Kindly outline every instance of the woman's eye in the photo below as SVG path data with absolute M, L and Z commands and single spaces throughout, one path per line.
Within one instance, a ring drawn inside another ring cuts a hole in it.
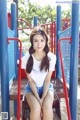
M 39 39 L 41 40 L 34 39 L 34 42 L 45 42 L 45 40 L 43 39 Z
M 44 42 L 43 38 L 41 41 L 42 42 Z
M 34 42 L 37 42 L 37 40 L 34 40 Z

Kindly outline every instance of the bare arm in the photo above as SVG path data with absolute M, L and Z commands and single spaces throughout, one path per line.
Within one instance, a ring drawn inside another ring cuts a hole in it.
M 27 75 L 30 85 L 32 91 L 34 95 L 37 99 L 39 102 L 40 99 L 37 91 L 35 82 L 33 80 L 27 72 Z
M 44 99 L 47 94 L 50 82 L 52 73 L 52 71 L 48 72 L 48 73 L 45 79 L 44 85 L 44 89 L 42 97 L 43 101 Z

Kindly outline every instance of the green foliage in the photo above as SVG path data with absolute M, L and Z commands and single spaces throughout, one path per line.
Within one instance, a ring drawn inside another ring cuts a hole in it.
M 70 8 L 66 11 L 62 11 L 62 18 L 70 18 L 71 16 L 71 6 L 68 7 Z
M 31 24 L 32 24 L 33 18 L 34 16 L 38 16 L 39 20 L 39 23 L 42 24 L 49 22 L 51 22 L 55 20 L 56 19 L 55 14 L 56 14 L 55 10 L 56 12 L 55 8 L 51 8 L 50 5 L 43 7 L 42 7 L 36 3 L 31 3 L 31 1 L 29 0 L 28 1 L 26 0 L 22 1 L 24 0 L 19 0 L 19 2 L 18 7 L 19 5 L 18 10 L 18 15 L 21 19 L 22 18 L 26 20 Z
M 37 3 L 32 3 L 31 0 L 19 0 L 18 3 L 19 1 L 18 6 L 18 17 L 21 18 L 22 18 L 29 22 L 29 24 L 33 25 L 32 24 L 34 15 L 35 16 L 38 16 L 39 24 L 50 23 L 56 20 L 56 8 L 55 7 L 53 8 L 52 9 L 50 5 L 49 5 L 42 7 Z M 69 18 L 70 17 L 71 5 L 69 9 L 70 10 L 64 11 L 62 11 L 62 18 Z
M 52 9 L 50 5 L 48 5 L 43 7 L 41 6 L 37 3 L 32 3 L 31 0 L 18 0 L 19 4 L 18 2 L 18 17 L 23 19 L 26 20 L 32 27 L 33 22 L 33 18 L 34 16 L 38 16 L 38 24 L 53 23 L 51 22 L 56 21 L 56 8 L 55 7 L 53 8 Z M 71 5 L 69 9 L 70 10 L 64 11 L 62 11 L 62 18 L 70 18 Z M 28 27 L 23 23 L 19 23 L 19 27 L 23 28 L 21 27 Z M 25 41 L 27 40 L 23 38 L 22 42 L 23 41 Z M 26 33 L 25 34 L 28 35 L 26 37 L 30 36 Z M 24 32 L 23 30 L 22 33 Z

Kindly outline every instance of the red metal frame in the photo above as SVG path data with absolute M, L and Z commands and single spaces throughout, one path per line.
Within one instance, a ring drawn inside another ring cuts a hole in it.
M 50 37 L 50 41 L 49 48 L 50 46 L 50 51 L 55 54 L 56 52 L 56 22 L 54 20 L 54 22 L 47 24 L 42 24 L 41 27 L 43 27 L 47 33 L 47 35 L 48 33 Z M 54 78 L 56 74 L 55 70 L 52 75 L 52 78 Z
M 47 24 L 41 24 L 40 26 L 44 28 L 46 31 L 48 35 L 49 33 L 49 26 L 51 26 L 51 23 Z
M 17 120 L 20 120 L 20 96 L 21 88 L 20 90 L 21 86 L 21 64 L 22 52 L 22 42 L 17 38 L 10 38 L 6 39 L 9 41 L 10 40 L 14 40 L 19 42 L 20 44 L 20 52 L 19 65 L 19 70 L 18 74 L 19 72 L 18 77 L 18 100 L 17 113 Z M 9 42 L 8 41 L 8 43 L 9 43 Z
M 7 14 L 8 20 L 8 26 L 11 30 L 11 13 L 9 13 Z
M 65 37 L 67 38 L 62 38 L 58 40 L 58 51 L 60 59 L 61 67 L 62 73 L 63 83 L 65 96 L 66 104 L 67 108 L 68 120 L 71 120 L 70 108 L 68 98 L 68 91 L 67 90 L 65 77 L 64 72 L 64 68 L 62 60 L 62 54 L 60 46 L 60 42 L 64 40 L 69 40 L 71 44 L 71 37 L 69 38 Z
M 41 27 L 44 27 L 45 31 L 46 29 L 47 34 L 51 35 L 50 36 L 50 44 L 51 52 L 55 54 L 56 50 L 56 25 L 55 20 L 54 22 L 47 24 L 42 24 Z
M 70 28 L 70 18 L 65 18 L 63 19 L 62 20 L 62 24 L 63 22 L 62 26 L 62 30 L 64 30 L 68 28 L 69 26 Z
M 32 29 L 31 25 L 25 20 L 21 18 L 18 18 L 16 19 L 22 22 L 25 22 L 27 26 L 30 26 L 26 28 L 17 28 L 17 30 L 29 29 Z
M 51 37 L 51 52 L 55 54 L 56 52 L 56 23 L 54 22 L 52 22 L 51 27 L 51 31 L 50 29 L 51 33 L 50 31 Z
M 52 54 L 53 52 L 53 47 L 54 49 L 53 42 L 53 22 L 50 27 L 50 42 L 51 46 L 50 44 L 51 50 Z

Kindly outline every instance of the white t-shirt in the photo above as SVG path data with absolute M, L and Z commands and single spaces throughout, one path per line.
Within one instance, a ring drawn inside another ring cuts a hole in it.
M 48 72 L 48 70 L 46 71 L 44 70 L 40 71 L 40 67 L 41 61 L 36 60 L 32 54 L 33 60 L 33 68 L 30 74 L 31 77 L 34 81 L 35 82 L 37 87 L 39 87 L 43 86 L 44 82 L 45 79 Z M 55 70 L 56 58 L 56 57 L 53 53 L 49 52 L 48 55 L 48 56 L 50 60 L 49 63 L 50 61 L 49 66 L 50 64 L 49 68 L 49 71 L 54 71 Z M 22 59 L 22 68 L 25 69 L 26 69 L 26 65 L 30 55 L 29 54 L 28 52 Z

